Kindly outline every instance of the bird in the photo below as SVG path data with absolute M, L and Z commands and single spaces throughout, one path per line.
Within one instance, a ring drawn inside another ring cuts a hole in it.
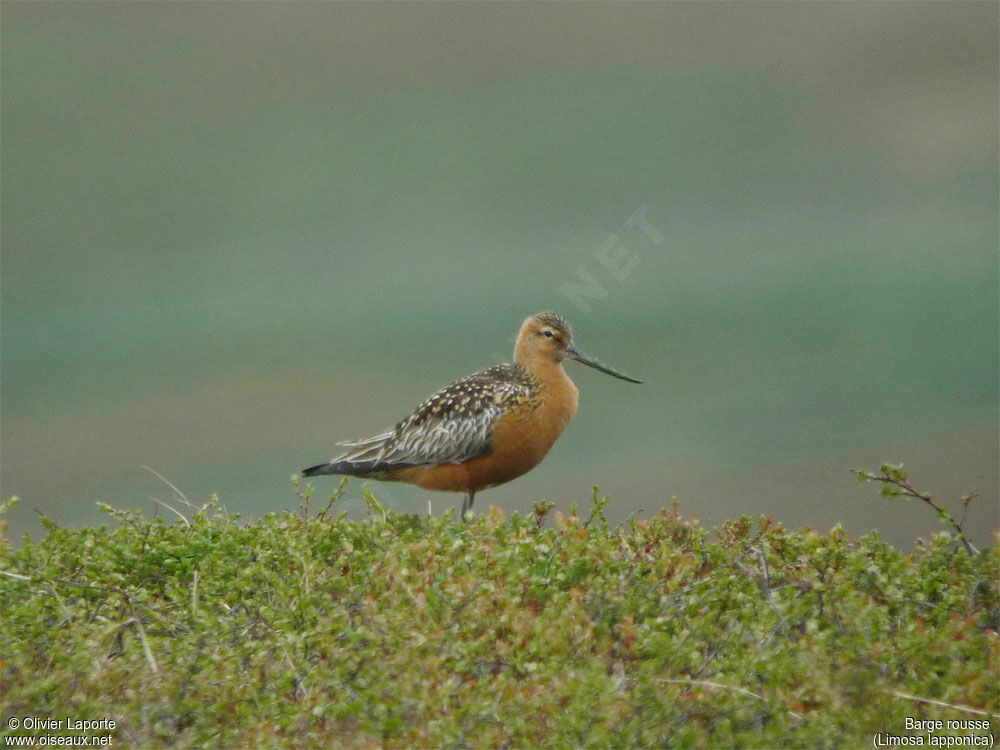
M 477 492 L 501 485 L 530 471 L 543 460 L 578 408 L 578 389 L 564 371 L 563 362 L 568 358 L 630 383 L 642 382 L 582 352 L 575 344 L 568 321 L 554 312 L 541 312 L 527 318 L 519 329 L 512 362 L 496 365 L 459 379 L 430 396 L 392 429 L 362 440 L 337 443 L 346 450 L 329 461 L 302 469 L 301 476 L 339 475 L 415 484 L 428 490 L 464 492 L 460 518 L 467 521 Z

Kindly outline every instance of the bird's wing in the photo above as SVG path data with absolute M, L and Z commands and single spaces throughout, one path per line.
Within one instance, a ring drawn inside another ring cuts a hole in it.
M 330 463 L 355 463 L 371 471 L 400 467 L 462 462 L 486 455 L 490 452 L 493 427 L 511 403 L 530 395 L 530 385 L 509 372 L 510 366 L 502 365 L 458 380 L 430 397 L 392 430 L 360 441 L 340 444 L 350 449 Z

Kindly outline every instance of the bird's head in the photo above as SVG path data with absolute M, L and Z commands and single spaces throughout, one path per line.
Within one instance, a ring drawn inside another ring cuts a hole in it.
M 576 347 L 569 325 L 564 318 L 553 312 L 542 312 L 532 316 L 525 320 L 520 330 L 515 347 L 515 358 L 530 369 L 532 362 L 561 362 L 568 357 L 614 377 L 635 383 L 641 383 L 641 381 L 613 369 L 596 359 L 585 354 Z

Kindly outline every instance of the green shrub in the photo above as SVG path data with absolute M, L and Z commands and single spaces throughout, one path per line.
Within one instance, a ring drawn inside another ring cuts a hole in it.
M 508 519 L 496 508 L 464 525 L 451 517 L 401 516 L 386 511 L 368 494 L 369 517 L 359 522 L 308 509 L 308 491 L 300 513 L 271 514 L 249 523 L 209 506 L 174 524 L 114 510 L 118 528 L 61 529 L 49 524 L 44 540 L 0 548 L 2 632 L 3 729 L 11 716 L 111 718 L 115 745 L 133 747 L 751 747 L 833 747 L 869 745 L 875 732 L 905 734 L 906 719 L 991 719 L 995 728 L 936 733 L 986 737 L 995 730 L 998 710 L 998 547 L 969 554 L 944 533 L 904 554 L 872 534 L 852 542 L 838 526 L 828 533 L 789 531 L 769 519 L 742 518 L 711 532 L 673 510 L 611 528 L 596 493 L 587 519 L 543 505 Z

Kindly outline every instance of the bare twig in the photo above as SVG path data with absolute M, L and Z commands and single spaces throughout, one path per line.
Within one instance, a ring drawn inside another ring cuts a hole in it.
M 192 617 L 196 616 L 198 605 L 198 570 L 196 567 L 193 572 L 192 595 L 192 601 L 191 605 Z
M 644 508 L 639 508 L 628 516 L 622 523 L 620 523 L 616 529 L 616 531 L 623 529 L 634 517 L 641 513 L 644 513 L 646 509 Z
M 720 689 L 740 693 L 754 698 L 766 704 L 769 702 L 762 696 L 744 688 L 737 686 L 733 686 L 704 680 L 676 679 L 658 678 L 655 682 L 662 683 L 705 687 L 715 689 Z M 797 719 L 804 718 L 799 714 L 789 710 L 787 713 Z
M 190 528 L 190 523 L 186 517 L 181 513 L 172 507 L 168 504 L 152 496 L 148 497 L 153 500 L 153 501 L 166 508 L 174 513 L 183 520 L 187 528 Z
M 197 511 L 197 508 L 188 499 L 182 491 L 158 472 L 150 467 L 145 465 L 139 465 L 144 469 L 148 471 L 165 483 L 169 487 L 172 489 L 177 496 L 185 505 L 193 510 Z
M 952 704 L 933 699 L 916 696 L 896 691 L 882 691 L 886 694 L 905 699 L 928 704 L 935 705 L 964 712 L 979 715 L 1000 718 L 1000 714 L 993 713 L 957 704 Z
M 142 644 L 145 656 L 149 665 L 154 673 L 158 672 L 158 667 L 147 638 L 144 627 L 138 618 L 132 617 L 119 627 L 119 633 L 129 627 L 134 627 L 137 631 Z

